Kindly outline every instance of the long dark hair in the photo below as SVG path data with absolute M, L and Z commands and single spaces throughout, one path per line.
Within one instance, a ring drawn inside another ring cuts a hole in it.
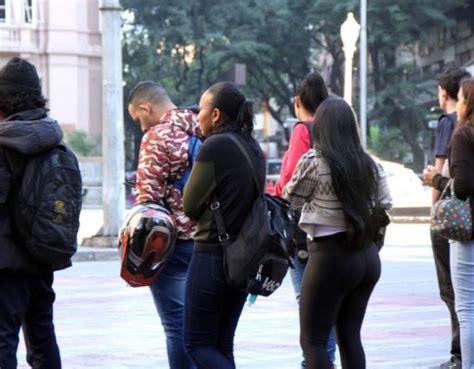
M 464 98 L 466 106 L 465 117 L 458 117 L 458 121 L 457 128 L 460 128 L 462 125 L 467 124 L 474 128 L 474 78 L 468 78 L 461 81 L 461 92 Z
M 364 150 L 361 145 L 357 123 L 353 110 L 343 99 L 331 97 L 321 103 L 316 112 L 315 118 L 316 122 L 313 129 L 313 134 L 316 147 L 321 150 L 322 156 L 328 163 L 331 173 L 333 187 L 336 195 L 341 202 L 348 221 L 352 228 L 349 234 L 349 246 L 357 248 L 365 247 L 374 233 L 371 217 L 372 200 L 376 197 L 377 183 L 377 167 L 374 161 Z
M 321 75 L 316 72 L 312 72 L 307 75 L 304 80 L 300 82 L 296 89 L 296 94 L 300 99 L 300 101 L 303 106 L 305 110 L 312 114 L 314 114 L 319 106 L 329 95 L 324 81 Z

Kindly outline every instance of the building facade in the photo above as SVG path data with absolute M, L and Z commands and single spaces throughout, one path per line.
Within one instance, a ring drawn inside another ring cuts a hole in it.
M 99 0 L 0 0 L 0 65 L 4 65 L 9 58 L 17 56 L 27 59 L 36 65 L 42 82 L 43 93 L 49 101 L 51 116 L 58 120 L 66 132 L 84 131 L 91 137 L 98 137 L 101 133 L 102 109 L 101 39 L 99 19 Z

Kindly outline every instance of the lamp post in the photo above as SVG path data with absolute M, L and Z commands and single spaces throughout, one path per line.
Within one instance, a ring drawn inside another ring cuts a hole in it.
M 360 116 L 361 139 L 363 148 L 366 149 L 367 147 L 367 27 L 367 0 L 361 0 L 360 20 L 361 24 L 360 37 L 360 47 L 359 51 L 360 57 Z
M 358 39 L 359 35 L 360 25 L 356 21 L 352 12 L 347 14 L 347 18 L 341 26 L 340 33 L 343 44 L 343 48 L 345 59 L 344 87 L 344 98 L 348 104 L 352 106 L 352 66 L 353 56 L 356 49 L 356 43 Z

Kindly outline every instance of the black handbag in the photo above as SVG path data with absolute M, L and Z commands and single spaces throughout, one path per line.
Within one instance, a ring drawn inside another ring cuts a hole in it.
M 388 225 L 389 225 L 391 221 L 387 211 L 383 208 L 377 204 L 372 210 L 372 218 L 374 226 L 375 234 L 373 240 L 379 251 L 380 251 L 384 244 L 386 229 Z
M 231 134 L 226 134 L 235 143 L 246 159 L 251 168 L 255 184 L 258 190 L 258 196 L 244 222 L 241 230 L 236 239 L 231 241 L 230 237 L 226 231 L 218 199 L 209 206 L 213 212 L 219 234 L 219 240 L 223 246 L 224 256 L 224 274 L 229 285 L 244 290 L 253 295 L 269 296 L 280 287 L 291 263 L 287 251 L 297 225 L 297 214 L 287 201 L 283 199 L 264 194 L 258 180 L 255 167 L 247 151 L 237 137 Z

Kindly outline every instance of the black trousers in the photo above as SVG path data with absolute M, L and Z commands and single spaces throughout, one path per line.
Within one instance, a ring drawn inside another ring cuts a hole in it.
M 19 341 L 20 326 L 23 330 L 27 351 L 27 360 L 30 366 L 35 369 L 61 369 L 61 363 L 60 356 L 53 325 L 53 305 L 55 298 L 55 294 L 52 288 L 53 280 L 53 272 L 37 275 L 2 271 L 0 275 L 0 369 L 17 369 L 17 363 L 16 353 Z
M 300 305 L 300 340 L 308 369 L 329 369 L 331 365 L 327 351 L 327 343 L 331 327 L 336 326 L 337 340 L 343 369 L 365 369 L 365 356 L 360 336 L 361 328 L 370 296 L 381 274 L 381 266 L 377 248 L 373 244 L 361 250 L 351 250 L 346 246 L 344 233 L 321 238 L 308 245 L 309 253 L 309 258 L 303 278 Z
M 461 361 L 460 336 L 459 324 L 455 308 L 455 300 L 454 291 L 451 278 L 450 261 L 450 247 L 449 242 L 447 239 L 440 237 L 435 237 L 431 236 L 432 247 L 441 299 L 446 303 L 450 314 L 452 334 L 451 347 L 451 355 L 457 358 Z

